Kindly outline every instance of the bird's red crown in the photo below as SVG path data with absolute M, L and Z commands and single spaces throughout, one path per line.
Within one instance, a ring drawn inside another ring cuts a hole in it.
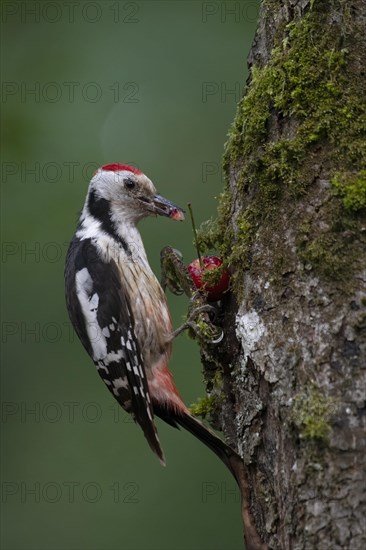
M 114 163 L 112 164 L 105 165 L 101 167 L 102 170 L 115 172 L 118 171 L 128 171 L 133 173 L 137 175 L 141 175 L 142 173 L 140 170 L 135 167 L 129 165 L 123 164 Z

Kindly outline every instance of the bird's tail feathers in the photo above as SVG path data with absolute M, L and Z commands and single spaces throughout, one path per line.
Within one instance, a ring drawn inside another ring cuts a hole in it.
M 239 472 L 243 466 L 243 462 L 239 455 L 211 430 L 204 426 L 199 420 L 189 413 L 179 413 L 174 418 L 175 422 L 191 433 L 196 437 L 216 454 L 228 468 L 238 483 L 239 483 Z

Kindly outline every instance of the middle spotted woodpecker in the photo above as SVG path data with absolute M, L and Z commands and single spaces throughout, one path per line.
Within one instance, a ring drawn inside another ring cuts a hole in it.
M 164 465 L 165 461 L 154 421 L 154 415 L 162 419 L 173 427 L 183 426 L 211 449 L 226 465 L 238 481 L 237 468 L 242 459 L 215 434 L 193 416 L 182 401 L 168 367 L 172 345 L 172 325 L 165 295 L 149 265 L 137 224 L 144 217 L 156 214 L 177 220 L 184 220 L 183 210 L 158 194 L 151 180 L 136 168 L 121 164 L 108 164 L 99 169 L 92 178 L 76 232 L 68 250 L 65 269 L 66 302 L 70 318 L 77 334 L 86 350 L 93 360 L 102 379 L 119 404 L 128 412 L 141 427 L 151 448 Z

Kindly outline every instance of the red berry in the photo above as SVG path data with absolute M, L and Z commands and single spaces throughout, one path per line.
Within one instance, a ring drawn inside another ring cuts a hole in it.
M 196 259 L 189 264 L 187 268 L 190 275 L 197 289 L 201 289 L 207 292 L 207 301 L 213 302 L 222 299 L 224 292 L 228 289 L 230 276 L 228 270 L 222 270 L 221 275 L 218 281 L 211 285 L 205 281 L 204 272 L 211 270 L 214 270 L 222 266 L 223 262 L 218 256 L 202 256 L 203 270 L 201 267 L 199 259 Z
M 184 220 L 184 216 L 183 212 L 180 209 L 173 207 L 170 210 L 169 214 L 169 218 L 174 219 L 172 220 L 180 221 Z

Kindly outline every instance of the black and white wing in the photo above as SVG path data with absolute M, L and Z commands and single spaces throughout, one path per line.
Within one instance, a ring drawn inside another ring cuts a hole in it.
M 81 240 L 74 238 L 68 251 L 65 270 L 66 301 L 71 321 L 82 343 L 97 367 L 99 373 L 108 388 L 123 408 L 132 415 L 136 422 L 140 425 L 151 448 L 158 456 L 161 462 L 165 463 L 163 452 L 161 448 L 153 418 L 153 411 L 150 399 L 144 366 L 138 342 L 135 336 L 133 319 L 129 302 L 121 280 L 117 266 L 113 260 L 106 263 L 100 256 L 96 247 L 90 239 Z

